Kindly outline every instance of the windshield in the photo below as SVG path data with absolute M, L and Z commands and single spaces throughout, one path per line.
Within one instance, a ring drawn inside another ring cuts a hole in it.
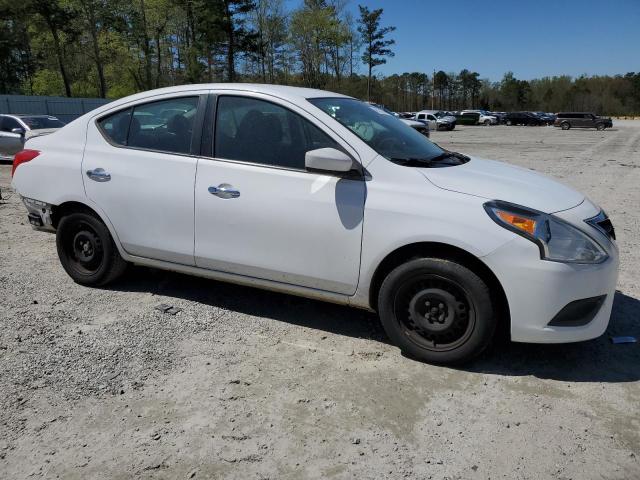
M 388 114 L 382 110 L 355 99 L 343 98 L 315 98 L 308 101 L 313 104 L 334 119 L 352 131 L 378 153 L 390 160 L 408 160 L 412 159 L 427 160 L 440 156 L 444 151 L 430 141 L 423 135 L 393 116 Z
M 55 117 L 44 117 L 40 116 L 36 117 L 21 117 L 21 120 L 32 130 L 60 128 L 66 125 L 61 121 Z

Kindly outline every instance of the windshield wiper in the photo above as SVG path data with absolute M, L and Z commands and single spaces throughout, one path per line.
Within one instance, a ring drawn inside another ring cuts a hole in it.
M 452 157 L 457 158 L 464 161 L 468 160 L 468 157 L 462 154 L 457 152 L 447 151 L 446 150 L 442 153 L 427 160 L 430 162 L 436 162 Z
M 419 158 L 400 158 L 392 157 L 388 159 L 394 163 L 404 166 L 424 166 L 429 163 L 430 163 L 431 159 Z

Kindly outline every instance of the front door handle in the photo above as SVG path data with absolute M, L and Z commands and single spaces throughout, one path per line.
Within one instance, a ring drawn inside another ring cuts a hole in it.
M 224 183 L 217 186 L 212 186 L 208 187 L 208 192 L 213 195 L 217 196 L 220 198 L 227 199 L 236 198 L 240 197 L 240 191 L 236 189 L 236 188 L 229 184 Z
M 87 170 L 86 175 L 91 179 L 98 182 L 106 182 L 111 180 L 111 175 L 101 168 L 97 168 L 92 170 Z

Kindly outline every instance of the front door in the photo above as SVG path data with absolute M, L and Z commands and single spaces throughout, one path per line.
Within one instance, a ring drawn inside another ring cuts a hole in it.
M 206 95 L 184 94 L 181 95 L 138 104 L 103 117 L 89 127 L 82 167 L 82 172 L 87 196 L 99 206 L 112 224 L 125 251 L 132 255 L 194 266 L 193 248 L 194 236 L 194 183 L 199 151 L 200 104 L 206 103 Z
M 225 95 L 216 98 L 213 158 L 199 159 L 195 189 L 195 257 L 197 266 L 220 271 L 344 294 L 355 294 L 358 280 L 366 182 L 355 172 L 342 176 L 304 170 L 304 155 L 309 150 L 328 147 L 341 149 L 354 156 L 347 146 L 336 141 L 323 131 L 321 124 L 308 120 L 303 111 L 293 105 L 271 101 L 259 95 L 242 96 Z

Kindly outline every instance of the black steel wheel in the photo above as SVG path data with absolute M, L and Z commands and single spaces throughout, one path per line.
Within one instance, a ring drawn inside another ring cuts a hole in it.
M 389 337 L 405 352 L 418 359 L 435 363 L 457 363 L 466 361 L 481 353 L 490 343 L 496 327 L 496 316 L 488 287 L 480 277 L 465 266 L 449 260 L 434 258 L 420 258 L 408 262 L 394 269 L 383 282 L 379 295 L 378 305 L 381 321 Z
M 107 228 L 102 221 L 90 213 L 78 212 L 66 216 L 61 219 L 57 228 L 56 242 L 59 258 L 64 269 L 74 281 L 83 285 L 94 286 L 104 285 L 114 280 L 123 273 L 127 265 L 120 255 Z

